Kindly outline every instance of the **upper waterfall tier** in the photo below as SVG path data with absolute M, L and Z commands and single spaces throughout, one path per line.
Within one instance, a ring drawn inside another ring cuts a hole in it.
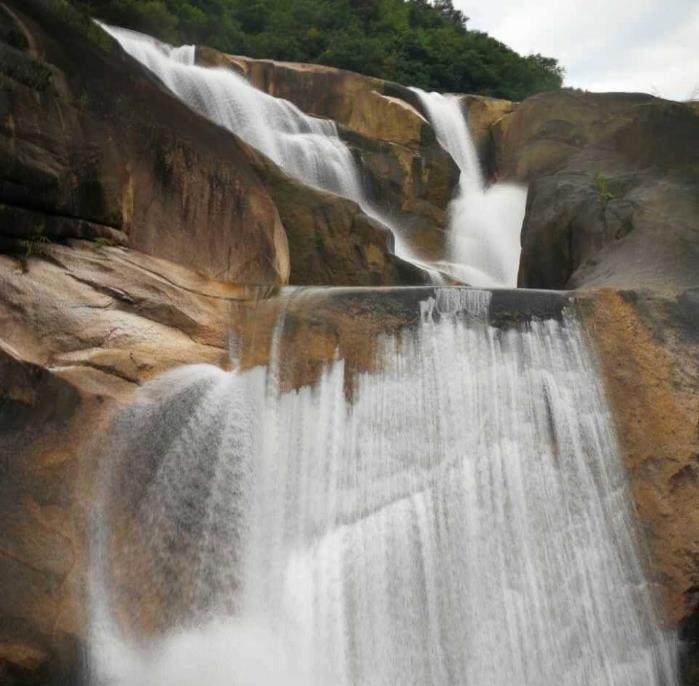
M 102 25 L 130 54 L 158 76 L 164 84 L 190 106 L 236 134 L 269 157 L 288 173 L 307 184 L 338 194 L 357 202 L 366 214 L 390 228 L 394 236 L 396 256 L 429 269 L 419 261 L 403 238 L 400 227 L 369 198 L 350 148 L 339 138 L 336 124 L 331 120 L 308 116 L 287 100 L 273 97 L 255 88 L 242 76 L 230 69 L 214 69 L 195 66 L 193 47 L 173 48 L 143 34 L 120 28 Z
M 525 190 L 510 186 L 484 190 L 476 157 L 463 113 L 452 100 L 437 94 L 430 95 L 417 91 L 430 113 L 439 140 L 461 169 L 460 192 L 450 206 L 450 230 L 448 255 L 433 265 L 419 259 L 406 236 L 408 232 L 386 209 L 386 203 L 371 198 L 351 149 L 340 139 L 335 121 L 309 116 L 287 100 L 273 97 L 255 88 L 242 76 L 231 69 L 214 69 L 195 66 L 193 47 L 173 48 L 147 36 L 128 30 L 103 25 L 129 53 L 157 75 L 165 85 L 193 108 L 235 133 L 273 160 L 286 171 L 305 183 L 339 194 L 357 202 L 368 215 L 390 228 L 394 236 L 396 255 L 429 271 L 437 282 L 442 282 L 441 272 L 459 281 L 482 286 L 515 286 L 519 255 L 519 234 L 524 214 Z

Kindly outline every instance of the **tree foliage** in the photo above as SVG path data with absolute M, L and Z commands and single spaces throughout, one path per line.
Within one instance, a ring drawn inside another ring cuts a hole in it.
M 467 29 L 467 17 L 454 7 L 451 0 L 273 0 L 72 0 L 91 14 L 108 22 L 143 31 L 169 42 L 191 42 L 209 45 L 226 52 L 254 57 L 317 63 L 344 68 L 422 88 L 444 91 L 477 93 L 520 100 L 535 92 L 560 88 L 562 80 L 562 69 L 554 59 L 536 55 L 524 57 L 484 33 Z

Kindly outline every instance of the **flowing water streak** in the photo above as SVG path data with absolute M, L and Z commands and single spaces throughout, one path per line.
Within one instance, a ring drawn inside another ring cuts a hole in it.
M 413 88 L 426 110 L 440 143 L 451 155 L 461 172 L 458 193 L 449 207 L 450 225 L 449 264 L 442 265 L 443 270 L 475 286 L 488 287 L 497 286 L 516 287 L 520 250 L 520 235 L 526 203 L 526 190 L 513 184 L 495 184 L 486 188 L 483 180 L 477 153 L 458 96 L 427 92 Z
M 393 232 L 396 255 L 429 271 L 433 269 L 417 260 L 401 236 L 400 227 L 370 200 L 364 187 L 359 169 L 351 151 L 339 137 L 336 122 L 307 115 L 287 100 L 271 96 L 255 88 L 241 75 L 230 69 L 201 67 L 195 64 L 195 46 L 172 47 L 144 34 L 121 28 L 100 24 L 133 57 L 158 76 L 167 87 L 193 109 L 236 134 L 271 159 L 290 175 L 308 184 L 343 196 L 357 202 L 366 214 L 388 227 Z
M 352 402 L 345 397 L 343 361 L 330 364 L 316 385 L 282 393 L 276 384 L 281 357 L 284 317 L 277 330 L 271 380 L 260 368 L 232 375 L 202 366 L 175 373 L 149 389 L 124 426 L 132 445 L 158 455 L 157 474 L 138 506 L 150 515 L 144 549 L 162 551 L 166 568 L 168 546 L 182 507 L 200 502 L 184 532 L 194 532 L 199 592 L 191 594 L 187 620 L 147 651 L 116 640 L 123 657 L 106 663 L 96 649 L 98 684 L 190 686 L 194 683 L 320 686 L 638 686 L 675 686 L 675 642 L 658 627 L 635 541 L 633 519 L 610 420 L 592 360 L 574 315 L 499 330 L 487 322 L 490 292 L 442 288 L 421 303 L 421 321 L 416 330 L 383 340 L 382 371 L 356 377 Z M 142 482 L 136 471 L 142 456 L 132 460 L 127 484 Z M 109 596 L 108 583 L 98 593 Z

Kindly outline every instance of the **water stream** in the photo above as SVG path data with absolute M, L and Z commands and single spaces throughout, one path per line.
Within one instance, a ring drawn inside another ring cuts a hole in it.
M 512 183 L 499 183 L 488 186 L 484 182 L 476 149 L 458 96 L 427 92 L 413 88 L 428 113 L 440 143 L 451 155 L 461 172 L 458 191 L 449 208 L 449 248 L 446 264 L 438 265 L 445 271 L 466 283 L 484 287 L 516 287 L 520 250 L 520 234 L 524 217 L 527 193 L 526 188 Z

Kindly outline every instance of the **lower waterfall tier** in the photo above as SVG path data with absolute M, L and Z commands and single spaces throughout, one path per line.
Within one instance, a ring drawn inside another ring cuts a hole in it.
M 377 338 L 374 369 L 350 371 L 342 358 L 323 366 L 315 383 L 288 389 L 284 379 L 297 361 L 286 354 L 291 310 L 307 308 L 307 326 L 317 326 L 323 292 L 299 291 L 276 317 L 269 364 L 231 373 L 203 365 L 180 368 L 148 384 L 114 424 L 94 540 L 91 578 L 93 679 L 96 684 L 231 684 L 501 686 L 602 686 L 669 685 L 677 683 L 675 637 L 659 627 L 610 418 L 594 361 L 575 315 L 563 302 L 515 325 L 495 326 L 494 294 L 466 289 L 392 291 L 386 300 L 414 313 L 410 324 Z

